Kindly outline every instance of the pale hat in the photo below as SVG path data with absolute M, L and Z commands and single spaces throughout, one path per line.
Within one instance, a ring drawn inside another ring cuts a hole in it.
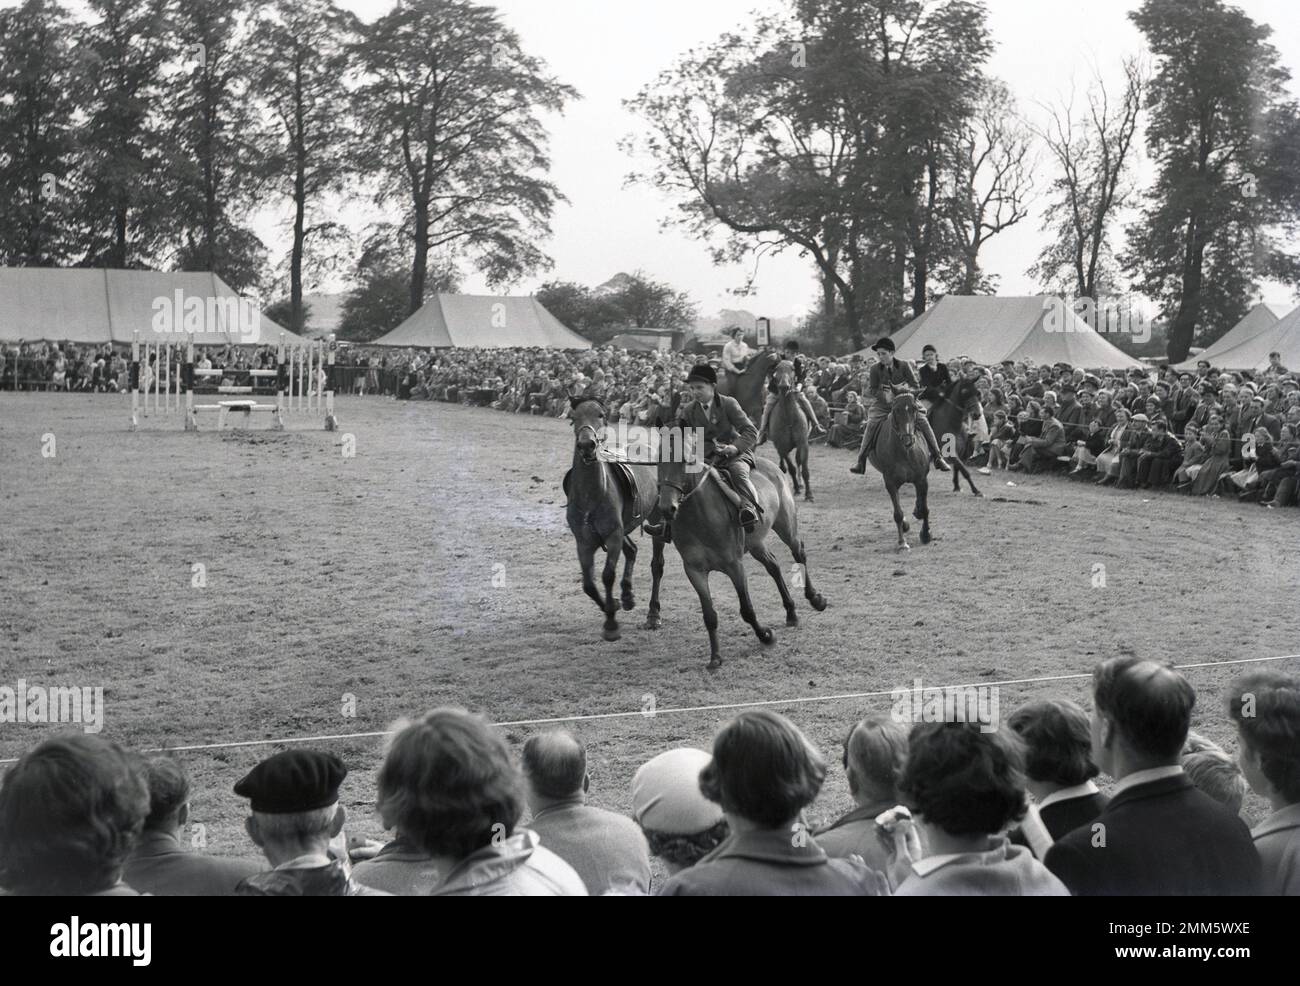
M 692 835 L 709 830 L 724 819 L 721 807 L 705 798 L 699 788 L 699 773 L 712 759 L 709 753 L 695 748 L 677 748 L 658 755 L 641 766 L 634 776 L 632 784 L 632 817 L 645 829 L 668 835 Z

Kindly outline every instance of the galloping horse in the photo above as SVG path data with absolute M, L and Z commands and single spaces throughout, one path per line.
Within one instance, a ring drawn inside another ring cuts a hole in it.
M 710 671 L 722 666 L 717 637 L 717 618 L 708 583 L 710 572 L 721 571 L 731 579 L 739 599 L 741 614 L 761 642 L 768 645 L 774 639 L 771 629 L 759 622 L 752 604 L 743 562 L 746 551 L 762 564 L 777 585 L 787 615 L 786 626 L 798 625 L 798 616 L 779 563 L 765 542 L 771 530 L 789 547 L 795 561 L 802 567 L 795 577 L 802 580 L 805 598 L 816 611 L 825 610 L 827 602 L 813 587 L 807 572 L 806 553 L 799 536 L 795 506 L 786 480 L 771 461 L 760 457 L 749 474 L 763 511 L 752 533 L 747 534 L 739 524 L 728 496 L 719 485 L 724 482 L 715 469 L 699 460 L 694 446 L 684 440 L 679 454 L 660 458 L 658 469 L 659 492 L 658 505 L 664 516 L 672 522 L 673 539 L 687 576 L 699 596 L 710 644 Z
M 927 496 L 928 490 L 929 454 L 924 441 L 918 441 L 915 432 L 916 398 L 910 393 L 902 393 L 895 398 L 887 419 L 881 423 L 869 459 L 873 467 L 881 473 L 893 506 L 893 516 L 898 532 L 898 551 L 908 550 L 909 546 L 904 535 L 910 528 L 904 517 L 899 501 L 899 488 L 906 483 L 914 484 L 916 492 L 914 516 L 922 521 L 921 542 L 927 544 L 931 542 Z
M 764 404 L 764 386 L 767 375 L 780 358 L 776 352 L 764 351 L 753 356 L 742 374 L 735 376 L 728 372 L 721 373 L 716 393 L 735 398 L 752 421 L 758 422 L 761 418 Z
M 606 419 L 605 407 L 595 399 L 571 398 L 571 414 L 575 437 L 573 464 L 563 483 L 568 497 L 566 520 L 575 537 L 585 591 L 605 613 L 604 640 L 617 641 L 620 636 L 612 590 L 620 554 L 627 554 L 621 584 L 621 602 L 623 610 L 633 609 L 632 573 L 639 547 L 626 533 L 635 530 L 655 503 L 656 480 L 654 465 L 625 465 L 631 486 L 624 486 L 616 465 L 600 458 L 600 444 Z M 651 564 L 652 592 L 645 627 L 656 630 L 660 621 L 659 589 L 664 566 L 662 539 L 654 538 Z M 594 555 L 598 547 L 607 552 L 603 574 L 604 598 L 594 583 Z
M 809 477 L 809 423 L 796 398 L 794 366 L 790 361 L 784 360 L 777 364 L 774 377 L 778 398 L 772 409 L 768 427 L 776 450 L 781 471 L 789 473 L 793 484 L 793 492 L 797 495 L 802 491 L 806 501 L 813 501 Z M 795 461 L 791 462 L 789 458 L 792 451 L 796 453 Z M 801 491 L 799 476 L 802 472 L 803 486 Z
M 952 449 L 955 455 L 945 457 L 953 467 L 953 491 L 960 492 L 960 478 L 964 476 L 974 496 L 982 497 L 963 461 L 972 451 L 972 441 L 965 427 L 965 418 L 974 413 L 978 413 L 979 403 L 978 390 L 973 381 L 965 377 L 959 377 L 929 411 L 929 419 L 941 449 L 945 451 Z

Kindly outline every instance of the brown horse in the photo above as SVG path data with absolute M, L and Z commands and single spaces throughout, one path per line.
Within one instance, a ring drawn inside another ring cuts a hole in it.
M 739 598 L 741 614 L 764 645 L 773 642 L 773 630 L 759 622 L 751 600 L 743 562 L 746 551 L 761 563 L 777 585 L 787 616 L 787 626 L 798 625 L 798 616 L 780 565 L 765 542 L 771 530 L 787 545 L 800 568 L 795 571 L 796 588 L 802 580 L 805 598 L 817 612 L 825 609 L 827 602 L 813 587 L 807 572 L 806 552 L 799 536 L 794 501 L 784 477 L 770 460 L 759 458 L 750 475 L 763 511 L 752 533 L 747 534 L 740 526 L 732 505 L 714 468 L 699 460 L 689 440 L 680 446 L 681 454 L 661 455 L 658 469 L 659 491 L 658 505 L 664 516 L 672 522 L 673 539 L 687 576 L 699 595 L 710 644 L 710 671 L 722 666 L 717 637 L 717 617 L 708 583 L 710 572 L 721 571 L 731 579 Z
M 809 477 L 809 423 L 796 398 L 794 364 L 784 359 L 776 366 L 774 380 L 778 396 L 772 409 L 768 428 L 776 450 L 781 471 L 790 474 L 795 495 L 803 492 L 806 501 L 813 501 Z M 792 450 L 795 454 L 795 461 L 789 461 Z M 804 481 L 801 489 L 799 476 L 801 472 Z
M 605 613 L 604 640 L 617 641 L 620 636 L 612 590 L 620 554 L 626 555 L 621 585 L 621 603 L 624 611 L 634 608 L 632 573 L 639 547 L 627 534 L 636 529 L 654 505 L 656 485 L 655 466 L 648 464 L 627 466 L 636 489 L 627 491 L 620 483 L 615 465 L 599 457 L 606 421 L 606 410 L 598 401 L 571 397 L 571 415 L 575 436 L 573 466 L 563 482 L 568 498 L 565 517 L 575 537 L 585 591 Z M 660 622 L 659 588 L 663 570 L 663 540 L 655 538 L 651 563 L 652 593 L 645 627 L 656 630 Z M 594 556 L 598 548 L 607 552 L 603 575 L 604 596 L 598 591 L 594 579 Z
M 775 351 L 763 351 L 752 357 L 742 374 L 735 376 L 728 372 L 721 373 L 716 393 L 735 398 L 752 421 L 758 422 L 761 418 L 764 404 L 764 388 L 767 375 L 780 358 Z
M 909 550 L 909 546 L 904 535 L 910 528 L 903 515 L 899 500 L 899 490 L 903 484 L 912 483 L 917 491 L 913 516 L 922 521 L 921 542 L 927 545 L 931 540 L 927 499 L 928 490 L 929 454 L 924 442 L 918 440 L 915 432 L 916 398 L 910 393 L 902 393 L 895 398 L 887 419 L 881 423 L 869 459 L 873 467 L 881 473 L 893 507 L 893 516 L 898 534 L 897 551 Z
M 966 432 L 965 421 L 972 414 L 979 412 L 979 393 L 973 381 L 966 377 L 958 377 L 929 411 L 929 419 L 942 451 L 953 454 L 944 456 L 953 468 L 953 492 L 960 492 L 960 479 L 964 476 L 972 494 L 977 497 L 983 496 L 976 486 L 963 460 L 971 453 L 973 445 L 970 435 Z

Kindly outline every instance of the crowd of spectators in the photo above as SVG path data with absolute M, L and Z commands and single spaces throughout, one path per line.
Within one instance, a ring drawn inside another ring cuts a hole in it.
M 374 804 L 391 841 L 348 840 L 340 794 L 348 769 L 334 753 L 296 747 L 264 759 L 232 787 L 247 803 L 245 832 L 260 859 L 222 857 L 188 849 L 183 835 L 191 813 L 189 780 L 181 762 L 166 754 L 145 758 L 93 733 L 56 736 L 27 751 L 0 781 L 0 887 L 14 895 L 661 895 L 1007 896 L 1300 894 L 1300 677 L 1272 670 L 1248 674 L 1229 687 L 1223 721 L 1236 726 L 1237 759 L 1189 730 L 1196 692 L 1171 666 L 1127 656 L 1104 660 L 1093 671 L 1091 715 L 1068 700 L 1035 700 L 1001 723 L 899 721 L 899 712 L 858 721 L 848 728 L 840 757 L 855 808 L 817 829 L 806 821 L 827 777 L 826 758 L 796 725 L 772 710 L 744 711 L 717 731 L 711 752 L 679 747 L 658 753 L 631 776 L 631 817 L 589 805 L 592 780 L 583 743 L 566 730 L 534 735 L 514 758 L 502 733 L 476 714 L 445 707 L 397 724 L 377 776 Z M 1239 815 L 1247 786 L 1269 805 L 1267 816 L 1250 829 Z

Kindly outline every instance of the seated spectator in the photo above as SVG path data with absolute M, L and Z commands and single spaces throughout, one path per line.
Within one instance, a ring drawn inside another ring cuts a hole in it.
M 1253 790 L 1269 803 L 1273 812 L 1250 831 L 1263 865 L 1264 893 L 1276 895 L 1300 896 L 1300 677 L 1275 671 L 1260 671 L 1242 677 L 1232 684 L 1227 702 L 1228 714 L 1236 725 L 1241 746 L 1239 761 L 1244 775 Z
M 1116 484 L 1117 489 L 1136 489 L 1136 473 L 1138 461 L 1151 435 L 1148 416 L 1143 413 L 1136 413 L 1131 420 L 1131 425 L 1119 454 L 1119 469 Z
M 1116 405 L 1115 410 L 1115 423 L 1110 432 L 1105 448 L 1097 455 L 1096 468 L 1098 475 L 1097 485 L 1104 485 L 1118 478 L 1120 467 L 1119 456 L 1127 441 L 1130 431 L 1130 413 L 1126 408 Z
M 1074 476 L 1087 469 L 1096 468 L 1097 458 L 1106 447 L 1108 432 L 1103 426 L 1100 418 L 1094 417 L 1087 424 L 1087 437 L 1076 442 L 1072 468 L 1069 475 Z
M 1185 772 L 1196 788 L 1239 815 L 1249 787 L 1240 769 L 1230 755 L 1216 744 L 1193 732 L 1189 732 L 1188 739 L 1184 746 L 1181 763 Z
M 705 751 L 688 748 L 679 748 L 660 754 L 641 766 L 634 776 L 632 784 L 632 815 L 646 837 L 651 854 L 661 859 L 670 876 L 693 865 L 716 849 L 727 837 L 729 829 L 720 806 L 704 797 L 700 790 L 699 775 L 712 759 Z
M 1024 436 L 1019 440 L 1025 445 L 1018 462 L 1011 466 L 1011 471 L 1022 470 L 1028 473 L 1034 473 L 1050 466 L 1058 456 L 1063 455 L 1068 447 L 1063 428 L 1056 418 L 1054 405 L 1045 401 L 1042 411 L 1041 437 Z
M 897 783 L 907 756 L 907 729 L 888 715 L 859 720 L 850 730 L 844 742 L 842 760 L 855 808 L 815 834 L 817 844 L 831 857 L 859 856 L 874 870 L 885 873 L 889 863 L 889 853 L 880 840 L 875 818 L 900 803 Z
M 1019 741 L 1006 731 L 984 732 L 978 723 L 934 722 L 915 725 L 910 731 L 908 754 L 899 785 L 925 846 L 925 855 L 916 859 L 916 845 L 904 852 L 904 844 L 898 839 L 898 862 L 893 875 L 902 876 L 896 896 L 1068 896 L 1067 890 L 1026 847 L 1012 844 L 1003 832 L 1026 813 L 1026 792 Z
M 194 851 L 182 844 L 180 836 L 190 819 L 190 781 L 182 765 L 171 756 L 160 755 L 149 758 L 146 764 L 149 796 L 149 813 L 144 822 L 143 831 L 126 863 L 124 878 L 129 885 L 140 892 L 161 896 L 233 896 L 237 885 L 244 879 L 262 871 L 263 867 L 255 861 L 217 857 Z
M 140 894 L 122 880 L 123 868 L 140 833 L 149 809 L 149 796 L 140 762 L 116 744 L 93 734 L 72 734 L 49 739 L 23 755 L 4 775 L 0 791 L 0 887 L 11 894 L 27 896 L 127 896 Z
M 611 889 L 646 894 L 650 891 L 650 865 L 647 841 L 635 822 L 624 816 L 584 804 L 590 783 L 584 746 L 566 731 L 554 731 L 530 738 L 523 748 L 523 766 L 528 804 L 532 813 L 531 829 L 541 838 L 541 843 L 577 870 L 590 895 L 600 895 Z
M 855 447 L 860 443 L 865 425 L 865 408 L 856 392 L 851 390 L 846 393 L 845 423 L 836 423 L 831 427 L 827 441 L 828 446 L 836 448 Z
M 400 722 L 377 778 L 379 812 L 386 827 L 396 829 L 396 838 L 370 860 L 357 864 L 355 878 L 401 895 L 470 896 L 586 896 L 583 880 L 569 864 L 545 847 L 534 832 L 518 827 L 524 804 L 523 781 L 502 738 L 483 718 L 458 709 L 438 708 L 411 722 Z
M 1185 428 L 1185 441 L 1182 463 L 1175 472 L 1173 480 L 1177 489 L 1182 490 L 1190 487 L 1206 458 L 1208 453 L 1200 437 L 1200 430 L 1196 424 L 1189 422 Z
M 1099 815 L 1110 799 L 1095 786 L 1094 779 L 1101 772 L 1091 758 L 1090 726 L 1087 712 L 1069 700 L 1043 700 L 1030 703 L 1016 710 L 1008 721 L 1008 728 L 1019 737 L 1024 747 L 1027 788 L 1035 800 L 1029 809 L 1026 824 L 1011 834 L 1012 842 L 1028 846 L 1040 860 L 1053 842 L 1073 829 L 1091 822 Z
M 1191 486 L 1191 494 L 1196 495 L 1215 495 L 1221 479 L 1232 471 L 1231 460 L 1233 449 L 1233 442 L 1231 434 L 1223 424 L 1222 418 L 1217 414 L 1212 414 L 1202 432 L 1202 442 L 1207 450 L 1207 457 Z
M 887 879 L 858 860 L 832 859 L 817 844 L 800 821 L 802 811 L 817 797 L 825 777 L 825 764 L 818 752 L 790 721 L 772 711 L 743 712 L 720 730 L 715 739 L 712 762 L 700 772 L 700 788 L 705 797 L 721 805 L 732 833 L 727 841 L 697 864 L 676 874 L 663 886 L 662 895 L 709 896 L 875 896 L 888 894 Z
M 998 410 L 993 414 L 993 424 L 990 430 L 990 438 L 988 459 L 986 468 L 990 471 L 1000 468 L 1005 471 L 1009 467 L 1011 450 L 1017 439 L 1017 431 L 1006 411 Z
M 1109 802 L 1094 822 L 1076 829 L 1054 842 L 1044 861 L 1075 895 L 1224 896 L 1257 893 L 1260 885 L 1260 862 L 1245 826 L 1236 815 L 1195 788 L 1179 762 L 1188 731 L 1196 692 L 1178 672 L 1152 661 L 1126 656 L 1105 660 L 1094 669 L 1093 758 L 1100 768 L 1117 781 Z
M 234 786 L 234 793 L 250 801 L 250 814 L 244 825 L 251 840 L 260 848 L 274 869 L 245 878 L 235 889 L 238 896 L 364 896 L 389 894 L 360 884 L 350 877 L 346 862 L 331 855 L 330 844 L 342 831 L 346 813 L 339 803 L 338 790 L 348 770 L 334 754 L 295 748 L 276 754 L 258 764 Z
M 1178 440 L 1168 433 L 1167 423 L 1163 418 L 1152 423 L 1152 433 L 1143 446 L 1137 461 L 1135 477 L 1136 486 L 1140 489 L 1160 489 L 1168 484 L 1174 472 L 1181 463 L 1182 450 Z

